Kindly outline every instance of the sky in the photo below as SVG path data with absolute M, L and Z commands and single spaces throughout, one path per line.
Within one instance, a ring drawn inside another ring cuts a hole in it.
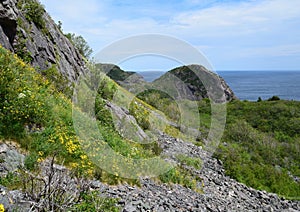
M 108 46 L 122 39 L 143 34 L 156 34 L 170 36 L 188 43 L 201 52 L 207 58 L 214 70 L 300 70 L 300 0 L 121 0 L 40 0 L 55 22 L 62 21 L 63 32 L 69 32 L 81 35 L 85 38 L 96 54 Z M 165 70 L 178 63 L 169 59 L 153 58 L 143 58 L 137 58 L 124 62 L 123 67 L 128 69 L 145 70 Z M 150 61 L 153 66 L 143 63 L 146 59 Z

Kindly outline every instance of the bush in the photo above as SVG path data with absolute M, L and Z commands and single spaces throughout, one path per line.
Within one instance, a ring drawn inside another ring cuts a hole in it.
M 18 174 L 10 172 L 5 176 L 0 176 L 0 185 L 4 186 L 11 190 L 15 190 L 20 189 L 22 185 L 21 178 Z
M 56 65 L 52 65 L 50 68 L 41 71 L 42 75 L 46 77 L 45 78 L 52 82 L 58 92 L 61 92 L 68 97 L 71 98 L 73 94 L 73 84 L 70 84 L 70 83 L 66 77 L 61 74 L 58 70 Z
M 46 24 L 45 23 L 43 16 L 45 11 L 44 8 L 44 6 L 40 4 L 37 0 L 20 0 L 18 3 L 18 8 L 22 10 L 24 12 L 25 16 L 28 21 L 32 21 L 38 28 L 43 29 L 44 29 Z
M 153 89 L 149 89 L 139 94 L 137 97 L 155 108 L 161 111 L 168 117 L 172 120 L 178 122 L 180 118 L 180 111 L 178 106 L 174 99 L 170 97 L 167 93 L 161 92 L 163 91 Z
M 159 178 L 161 181 L 161 182 L 170 184 L 171 183 L 175 184 L 179 184 L 187 188 L 189 188 L 198 192 L 202 192 L 200 191 L 197 185 L 197 181 L 196 178 L 198 177 L 195 177 L 188 171 L 180 167 L 176 167 L 169 170 L 169 171 L 159 176 Z
M 272 97 L 267 100 L 270 101 L 277 101 L 281 99 L 277 96 L 272 96 Z
M 116 206 L 116 205 L 118 201 L 117 199 L 110 198 L 106 198 L 99 196 L 101 195 L 99 191 L 94 191 L 82 195 L 82 201 L 78 204 L 74 206 L 71 210 L 72 211 L 86 211 L 95 212 L 99 211 L 106 212 L 116 212 L 120 211 L 120 208 Z
M 274 135 L 264 133 L 254 128 L 244 120 L 236 120 L 235 122 L 228 125 L 226 129 L 223 141 L 227 145 L 221 145 L 215 155 L 224 162 L 226 174 L 251 187 L 264 190 L 282 195 L 289 198 L 299 198 L 300 190 L 299 182 L 295 182 L 287 173 L 289 172 L 294 176 L 299 176 L 299 166 L 297 169 L 295 165 L 300 159 L 299 144 L 300 146 L 299 139 L 283 141 L 286 137 L 283 133 L 276 132 Z
M 149 129 L 150 127 L 150 123 L 149 119 L 150 113 L 137 99 L 135 99 L 131 102 L 130 106 L 129 111 L 132 116 L 134 116 L 138 124 L 145 130 Z
M 196 158 L 185 156 L 187 155 L 179 154 L 181 155 L 177 155 L 176 157 L 179 161 L 180 163 L 185 164 L 188 166 L 191 166 L 198 170 L 201 169 L 202 165 L 202 160 L 200 158 Z

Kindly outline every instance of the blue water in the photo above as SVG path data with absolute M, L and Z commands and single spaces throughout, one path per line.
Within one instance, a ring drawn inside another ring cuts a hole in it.
M 280 97 L 281 99 L 290 100 L 296 100 L 300 101 L 300 71 L 218 71 L 217 73 L 224 78 L 227 83 L 231 88 L 239 99 L 244 100 L 256 101 L 260 97 L 265 100 L 275 95 Z M 143 75 L 146 81 L 150 82 L 164 74 L 164 72 L 158 71 L 148 72 L 140 72 L 139 74 Z
M 264 100 L 269 98 L 275 95 L 280 97 L 281 99 L 290 100 L 300 100 L 300 71 L 218 71 L 217 73 L 224 78 L 227 83 L 231 88 L 239 99 L 244 100 L 256 101 L 260 97 Z
M 145 80 L 145 81 L 150 82 L 155 81 L 153 80 L 157 79 L 165 73 L 166 72 L 160 71 L 144 71 L 142 72 L 138 72 L 138 74 L 142 75 Z

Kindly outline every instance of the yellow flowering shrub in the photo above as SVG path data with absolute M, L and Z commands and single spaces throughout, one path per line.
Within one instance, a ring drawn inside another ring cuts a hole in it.
M 129 110 L 131 115 L 133 115 L 137 121 L 138 124 L 144 129 L 148 129 L 150 127 L 150 123 L 149 118 L 150 112 L 137 100 L 139 99 L 135 99 L 131 102 Z
M 45 103 L 45 91 L 49 88 L 49 82 L 43 79 L 43 77 L 36 72 L 33 68 L 26 64 L 15 55 L 2 47 L 0 47 L 0 100 L 0 136 L 16 135 L 16 131 L 22 133 L 24 129 L 24 125 L 32 124 L 43 125 L 46 118 L 48 110 Z

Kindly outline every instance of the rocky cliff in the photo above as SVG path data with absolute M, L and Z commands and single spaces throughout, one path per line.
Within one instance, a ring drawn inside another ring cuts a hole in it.
M 171 90 L 176 91 L 175 97 L 180 99 L 199 100 L 205 98 L 218 99 L 222 101 L 230 101 L 237 98 L 234 93 L 223 79 L 215 73 L 211 72 L 204 67 L 200 65 L 189 65 L 175 68 L 171 70 L 152 83 L 158 86 L 163 85 L 167 89 Z
M 45 10 L 42 5 L 35 0 L 0 0 L 0 44 L 4 47 L 15 53 L 24 60 L 31 63 L 32 65 L 40 70 L 46 70 L 52 66 L 56 66 L 57 70 L 71 81 L 74 81 L 80 73 L 85 72 L 85 64 L 83 58 L 61 31 Z

